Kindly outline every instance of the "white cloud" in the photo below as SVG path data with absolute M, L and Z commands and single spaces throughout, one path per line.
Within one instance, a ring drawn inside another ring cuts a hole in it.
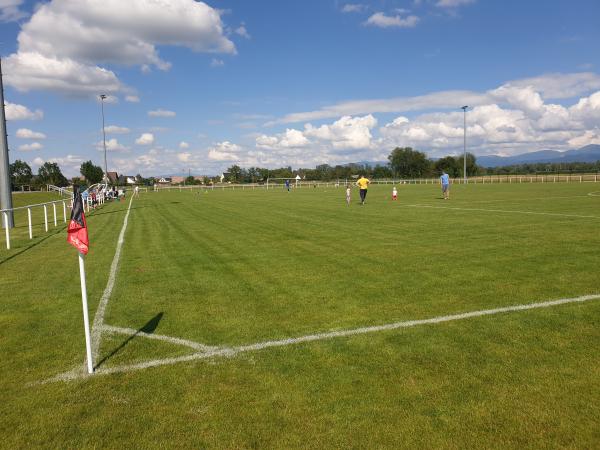
M 19 150 L 24 151 L 32 151 L 41 150 L 44 146 L 38 142 L 34 142 L 30 144 L 25 144 L 18 146 Z
M 211 62 L 210 63 L 210 67 L 216 68 L 217 67 L 221 67 L 225 64 L 223 60 L 215 58 L 212 58 Z
M 160 109 L 156 110 L 148 111 L 148 116 L 153 117 L 175 117 L 176 113 L 172 111 Z
M 130 148 L 118 142 L 117 138 L 112 138 L 106 141 L 106 147 L 107 151 L 118 152 L 126 152 L 130 150 Z M 104 150 L 103 141 L 100 141 L 94 144 L 97 150 L 102 151 Z
M 179 148 L 181 149 L 185 149 L 189 148 L 189 143 L 185 142 L 186 141 L 181 141 L 179 144 Z
M 534 91 L 539 92 L 542 97 L 546 99 L 562 99 L 571 98 L 591 91 L 600 89 L 600 75 L 590 72 L 579 72 L 577 73 L 566 73 L 568 74 L 554 73 L 546 74 L 541 76 L 522 79 L 508 82 L 506 85 L 517 87 L 531 87 Z
M 568 142 L 571 147 L 577 148 L 592 144 L 600 145 L 600 129 L 596 128 L 598 129 L 592 130 L 587 130 L 581 135 L 571 138 Z
M 410 28 L 416 26 L 419 21 L 419 17 L 412 15 L 403 18 L 399 15 L 393 16 L 389 16 L 382 12 L 377 12 L 370 16 L 364 24 L 364 25 L 380 27 L 381 28 L 395 27 L 404 28 Z
M 235 46 L 225 35 L 220 12 L 203 3 L 192 0 L 172 0 L 168 2 L 149 0 L 105 0 L 101 2 L 94 0 L 55 0 L 39 5 L 28 22 L 23 25 L 18 37 L 18 51 L 6 59 L 6 83 L 22 91 L 38 89 L 57 91 L 73 95 L 88 95 L 99 92 L 115 93 L 126 89 L 113 72 L 103 67 L 104 63 L 128 66 L 150 66 L 167 71 L 171 64 L 160 57 L 157 45 L 183 46 L 197 52 L 222 53 L 236 54 Z
M 331 125 L 323 125 L 317 128 L 309 124 L 305 125 L 304 135 L 310 137 L 314 137 L 323 141 L 328 141 L 335 149 L 365 149 L 371 147 L 371 140 L 372 136 L 370 130 L 376 126 L 377 120 L 370 114 L 363 117 L 357 117 L 345 116 L 336 121 Z
M 344 13 L 359 13 L 367 9 L 367 5 L 361 4 L 346 4 L 342 7 L 341 11 Z
M 32 111 L 25 106 L 8 102 L 6 102 L 5 107 L 6 120 L 14 120 L 12 121 L 21 120 L 37 120 L 42 119 L 44 115 L 43 111 L 39 109 Z
M 18 129 L 15 135 L 19 138 L 26 139 L 44 139 L 47 137 L 44 133 L 32 131 L 32 130 L 24 128 L 19 128 L 21 129 Z
M 217 144 L 210 148 L 208 152 L 208 158 L 211 160 L 223 162 L 236 162 L 240 160 L 240 153 L 242 149 L 239 145 L 232 143 L 228 141 L 217 143 Z
M 188 162 L 191 160 L 192 154 L 188 152 L 177 153 L 177 159 L 181 162 Z
M 304 135 L 301 131 L 293 129 L 286 129 L 285 132 L 276 136 L 272 136 L 262 135 L 256 138 L 256 143 L 257 147 L 267 149 L 294 148 L 301 148 L 305 147 L 309 144 L 309 140 Z
M 151 133 L 144 133 L 137 139 L 136 139 L 135 143 L 139 145 L 151 145 L 153 144 L 155 139 L 153 134 Z
M 575 73 L 573 74 L 549 74 L 527 79 L 510 81 L 498 88 L 486 92 L 460 91 L 456 90 L 440 91 L 418 96 L 383 99 L 372 99 L 342 102 L 313 111 L 291 113 L 279 119 L 268 122 L 264 125 L 269 126 L 284 123 L 291 123 L 341 117 L 347 115 L 354 115 L 381 113 L 399 113 L 424 110 L 455 109 L 462 105 L 477 106 L 500 102 L 517 101 L 516 95 L 523 95 L 513 88 L 531 88 L 544 99 L 559 99 L 568 98 L 588 92 L 600 89 L 600 75 L 589 73 Z M 509 96 L 512 91 L 512 100 Z
M 16 21 L 21 19 L 27 16 L 26 12 L 21 11 L 19 7 L 23 4 L 23 0 L 0 0 L 0 22 L 7 22 Z
M 36 52 L 28 52 L 20 51 L 5 59 L 4 64 L 6 72 L 5 80 L 7 84 L 20 91 L 41 90 L 49 90 L 70 95 L 95 95 L 99 92 L 115 92 L 123 89 L 123 85 L 112 71 L 96 66 L 84 64 L 68 58 L 59 59 L 52 56 L 46 56 Z
M 32 160 L 33 164 L 37 165 L 38 166 L 42 166 L 45 162 L 45 160 L 44 159 L 40 157 L 37 157 Z
M 130 129 L 126 127 L 122 127 L 114 125 L 110 125 L 105 127 L 105 132 L 108 134 L 126 134 L 130 133 Z
M 512 86 L 494 90 L 489 103 L 475 107 L 467 113 L 467 145 L 469 150 L 479 154 L 502 154 L 507 155 L 545 149 L 554 149 L 563 150 L 599 142 L 598 124 L 600 120 L 600 91 L 581 99 L 570 107 L 544 102 L 539 94 L 528 87 L 518 88 Z M 412 146 L 429 152 L 431 156 L 443 156 L 449 153 L 458 153 L 463 147 L 463 113 L 459 111 L 424 114 L 411 120 L 401 116 L 382 127 L 376 145 L 389 149 L 398 146 Z M 493 103 L 494 98 L 503 104 Z
M 241 24 L 236 30 L 235 28 L 235 33 L 244 38 L 249 39 L 251 38 L 251 36 L 248 32 L 244 24 Z
M 140 100 L 139 96 L 135 95 L 127 95 L 126 94 L 125 99 L 127 102 L 136 103 L 140 102 Z
M 436 4 L 436 6 L 446 8 L 455 8 L 464 5 L 470 4 L 475 2 L 475 0 L 439 0 Z

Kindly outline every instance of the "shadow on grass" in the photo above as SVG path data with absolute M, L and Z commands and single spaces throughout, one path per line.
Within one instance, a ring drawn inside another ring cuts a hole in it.
M 66 229 L 66 225 L 61 227 L 57 227 L 56 231 L 53 232 L 49 231 L 48 234 L 40 238 L 31 244 L 26 246 L 22 248 L 18 251 L 11 255 L 3 259 L 0 259 L 0 265 L 5 263 L 27 251 L 39 245 L 48 239 L 62 232 Z
M 137 337 L 139 333 L 143 333 L 150 334 L 154 333 L 158 325 L 164 314 L 163 312 L 160 312 L 132 335 L 122 342 L 119 346 L 114 349 L 106 356 L 99 361 L 93 369 L 97 369 L 108 360 L 119 352 L 130 343 L 133 339 Z

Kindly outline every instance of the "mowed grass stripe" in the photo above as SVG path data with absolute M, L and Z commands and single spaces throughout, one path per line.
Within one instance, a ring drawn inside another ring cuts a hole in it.
M 72 282 L 77 260 L 62 236 L 56 236 L 0 265 L 2 289 L 0 383 L 5 394 L 0 409 L 0 428 L 6 448 L 159 447 L 196 448 L 468 447 L 535 448 L 555 447 L 596 448 L 600 440 L 599 303 L 593 302 L 420 327 L 245 353 L 236 357 L 87 379 L 76 383 L 31 384 L 82 364 L 84 350 L 78 282 Z M 398 208 L 391 204 L 388 187 L 370 191 L 367 208 L 343 208 L 343 190 L 315 190 L 291 197 L 247 191 L 205 193 L 200 207 L 191 208 L 184 193 L 142 194 L 132 209 L 117 286 L 108 307 L 109 324 L 138 330 L 163 311 L 155 333 L 209 343 L 244 344 L 320 331 L 428 317 L 551 298 L 572 297 L 598 291 L 597 254 L 599 239 L 597 224 L 582 220 L 408 211 L 401 204 L 435 200 L 440 189 L 430 186 L 402 186 Z M 94 246 L 87 260 L 92 312 L 104 288 L 123 216 L 122 204 L 111 204 L 89 219 Z M 106 368 L 181 354 L 185 347 L 135 338 L 124 346 L 126 335 L 105 340 Z M 589 186 L 551 188 L 544 186 L 496 186 L 484 189 L 454 189 L 451 202 L 503 197 L 587 194 Z M 342 248 L 350 264 L 339 266 L 330 252 Z M 244 291 L 244 285 L 265 295 L 254 298 Z M 280 222 L 288 213 L 296 227 Z M 281 210 L 281 215 L 269 220 L 269 210 Z M 547 207 L 560 212 L 561 204 L 548 203 Z M 304 223 L 297 217 L 313 212 Z M 161 233 L 179 220 L 178 228 Z M 256 223 L 236 233 L 245 222 Z M 327 226 L 318 228 L 321 213 Z M 574 209 L 591 207 L 579 201 Z M 363 218 L 368 226 L 359 234 Z
M 146 254 L 153 271 L 134 275 L 133 288 L 122 303 L 119 299 L 115 315 L 116 325 L 135 326 L 127 321 L 137 315 L 138 296 L 143 297 L 144 309 L 137 323 L 165 311 L 161 332 L 216 345 L 228 345 L 331 329 L 352 327 L 398 319 L 419 318 L 480 308 L 527 302 L 534 298 L 549 298 L 589 293 L 597 285 L 585 277 L 594 276 L 589 265 L 590 253 L 572 258 L 575 262 L 572 272 L 562 270 L 563 259 L 555 257 L 556 253 L 577 253 L 589 248 L 589 239 L 597 240 L 592 229 L 584 226 L 580 234 L 564 239 L 565 223 L 531 218 L 492 217 L 478 216 L 465 221 L 464 217 L 435 213 L 409 212 L 388 202 L 384 190 L 371 196 L 368 206 L 347 208 L 336 192 L 298 191 L 293 193 L 240 191 L 197 194 L 172 192 L 149 195 L 145 201 L 157 202 L 154 208 L 143 208 L 138 211 L 146 216 L 143 230 L 133 232 L 144 241 L 133 259 L 141 262 Z M 539 245 L 539 235 L 544 233 L 544 245 Z M 150 281 L 157 278 L 162 282 L 158 287 Z M 570 276 L 581 268 L 585 273 Z M 157 242 L 147 240 L 155 233 Z

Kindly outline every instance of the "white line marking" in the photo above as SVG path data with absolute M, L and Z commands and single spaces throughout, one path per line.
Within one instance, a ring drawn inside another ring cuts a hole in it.
M 533 215 L 555 216 L 564 217 L 583 218 L 600 219 L 600 216 L 583 215 L 569 214 L 560 213 L 538 212 L 529 211 L 509 210 L 492 209 L 474 208 L 469 208 L 453 207 L 445 206 L 423 205 L 414 204 L 412 205 L 403 205 L 407 207 L 421 208 L 444 209 L 454 210 L 471 211 L 495 212 L 506 213 L 513 213 Z
M 105 311 L 115 283 L 122 246 L 124 242 L 124 235 L 127 227 L 129 215 L 133 198 L 132 196 L 129 203 L 117 244 L 115 253 L 110 270 L 108 281 L 95 315 L 92 327 L 92 356 L 94 363 L 98 360 L 101 337 Z
M 591 192 L 586 195 L 590 196 L 595 197 L 600 197 L 600 191 L 595 191 L 597 192 Z
M 517 202 L 537 200 L 552 200 L 559 199 L 582 198 L 587 198 L 589 194 L 587 195 L 561 196 L 534 197 L 526 198 L 516 198 L 510 199 L 506 198 L 502 199 L 486 200 L 469 200 L 469 203 L 487 203 L 506 202 L 510 203 L 511 202 Z M 459 201 L 464 199 L 460 198 Z
M 168 342 L 172 344 L 185 346 L 201 352 L 213 351 L 219 348 L 212 346 L 208 346 L 203 344 L 188 340 L 163 335 L 159 335 L 151 333 L 147 333 L 136 329 L 119 327 L 107 325 L 102 325 L 101 331 L 105 332 L 123 334 L 133 337 L 141 337 Z
M 271 341 L 266 341 L 253 344 L 228 348 L 221 348 L 210 351 L 177 357 L 152 360 L 145 362 L 108 368 L 99 368 L 94 374 L 101 375 L 130 372 L 160 366 L 171 365 L 179 363 L 216 357 L 231 357 L 241 353 L 260 350 L 268 348 L 292 345 L 303 343 L 357 335 L 412 327 L 420 325 L 435 324 L 472 318 L 499 314 L 503 313 L 551 307 L 565 304 L 585 302 L 600 299 L 600 293 L 572 298 L 566 298 L 536 303 L 524 304 L 436 317 L 427 319 L 406 321 L 339 331 L 329 332 Z M 61 381 L 66 381 L 93 376 L 81 371 L 76 372 L 70 371 L 44 381 L 42 383 Z

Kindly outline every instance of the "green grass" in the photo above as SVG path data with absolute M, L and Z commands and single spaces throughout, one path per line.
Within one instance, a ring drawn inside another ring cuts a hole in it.
M 64 227 L 34 240 L 16 236 L 11 251 L 0 250 L 0 282 L 3 294 L 0 315 L 0 385 L 4 394 L 0 412 L 4 447 L 246 448 L 337 447 L 537 448 L 542 447 L 591 448 L 600 446 L 600 300 L 283 347 L 67 382 L 37 383 L 82 365 L 84 350 L 76 251 L 65 243 Z M 358 205 L 356 190 L 351 207 L 345 206 L 344 189 L 254 190 L 146 193 L 133 201 L 117 279 L 104 321 L 110 325 L 139 329 L 160 316 L 154 333 L 220 346 L 233 346 L 316 333 L 599 293 L 600 198 L 586 195 L 600 187 L 592 183 L 541 184 L 453 186 L 450 202 L 441 200 L 437 185 L 400 185 L 398 202 L 391 202 L 391 186 L 372 186 L 365 206 Z M 128 203 L 110 203 L 88 217 L 92 249 L 86 260 L 91 317 L 104 289 Z M 124 335 L 103 335 L 100 370 L 190 353 L 185 347 Z M 553 213 L 562 215 L 524 214 L 519 212 Z

